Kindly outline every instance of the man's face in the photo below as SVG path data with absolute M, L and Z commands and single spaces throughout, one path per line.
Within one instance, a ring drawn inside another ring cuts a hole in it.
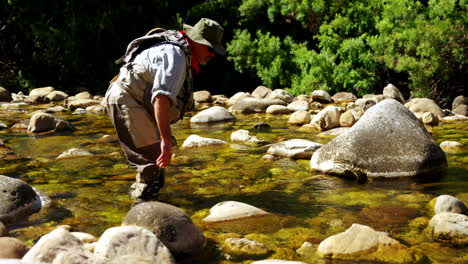
M 215 56 L 215 52 L 214 49 L 206 45 L 201 44 L 197 43 L 193 43 L 195 44 L 194 47 L 193 54 L 199 63 L 199 64 L 203 65 L 207 64 L 209 60 Z

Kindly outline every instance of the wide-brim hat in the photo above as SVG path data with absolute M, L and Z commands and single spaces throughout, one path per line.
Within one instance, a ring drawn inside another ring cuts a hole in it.
M 200 44 L 206 45 L 213 48 L 217 54 L 224 55 L 227 53 L 225 49 L 222 44 L 223 31 L 224 31 L 220 24 L 213 20 L 207 18 L 203 18 L 193 27 L 189 25 L 184 24 L 183 28 L 187 36 L 193 41 Z

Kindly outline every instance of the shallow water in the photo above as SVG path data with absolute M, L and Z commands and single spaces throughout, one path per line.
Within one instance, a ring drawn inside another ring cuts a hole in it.
M 464 144 L 464 148 L 446 153 L 449 165 L 444 175 L 429 179 L 405 179 L 383 180 L 361 183 L 318 174 L 310 169 L 308 160 L 279 159 L 272 161 L 260 160 L 268 148 L 241 144 L 185 150 L 178 149 L 189 135 L 195 134 L 205 137 L 221 139 L 230 142 L 230 134 L 239 129 L 249 129 L 253 135 L 272 143 L 295 138 L 305 139 L 325 144 L 333 138 L 319 135 L 318 131 L 307 131 L 287 125 L 288 116 L 271 116 L 263 114 L 242 115 L 236 114 L 237 122 L 214 125 L 191 125 L 188 117 L 171 127 L 179 145 L 174 149 L 175 157 L 166 172 L 166 186 L 159 196 L 159 200 L 182 208 L 205 233 L 209 241 L 203 253 L 193 259 L 190 263 L 249 263 L 253 260 L 232 259 L 222 253 L 218 246 L 223 234 L 231 232 L 264 243 L 270 249 L 269 258 L 300 260 L 310 263 L 363 263 L 348 261 L 330 261 L 321 259 L 312 254 L 308 256 L 300 256 L 294 252 L 307 240 L 315 247 L 325 238 L 345 230 L 353 223 L 360 223 L 388 233 L 415 251 L 427 256 L 427 260 L 433 263 L 461 263 L 468 260 L 468 247 L 454 247 L 433 242 L 423 230 L 432 216 L 428 203 L 438 195 L 447 194 L 457 197 L 468 205 L 468 122 L 451 122 L 429 129 L 438 143 L 447 140 L 457 141 Z M 58 225 L 68 224 L 76 231 L 91 233 L 98 238 L 106 228 L 120 225 L 131 205 L 128 189 L 134 179 L 134 170 L 127 165 L 117 142 L 100 143 L 100 138 L 107 134 L 114 135 L 114 128 L 105 113 L 90 113 L 83 115 L 73 115 L 69 113 L 54 114 L 71 122 L 78 131 L 63 133 L 44 133 L 30 136 L 24 131 L 0 130 L 0 138 L 18 157 L 0 160 L 0 174 L 18 178 L 43 191 L 53 200 L 53 206 L 12 227 L 10 234 L 31 245 L 42 235 L 49 232 Z M 201 221 L 214 204 L 227 200 L 244 202 L 275 214 L 275 218 L 266 224 L 260 221 L 242 225 L 206 226 Z M 41 105 L 17 111 L 0 110 L 0 120 L 9 126 L 21 119 L 29 118 L 33 111 L 52 105 Z M 83 148 L 96 155 L 90 158 L 79 158 L 56 161 L 56 157 L 68 148 Z M 252 129 L 256 122 L 267 122 L 272 128 L 258 133 Z

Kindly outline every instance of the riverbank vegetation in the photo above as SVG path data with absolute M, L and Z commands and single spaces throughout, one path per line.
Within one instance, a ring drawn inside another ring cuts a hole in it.
M 346 91 L 361 96 L 368 93 L 380 93 L 388 83 L 393 83 L 408 97 L 432 97 L 444 108 L 458 95 L 463 94 L 468 71 L 467 36 L 468 0 L 386 0 L 327 1 L 323 0 L 168 0 L 155 1 L 129 0 L 110 1 L 74 0 L 59 1 L 55 0 L 35 1 L 7 0 L 0 8 L 0 84 L 12 92 L 26 92 L 35 87 L 51 85 L 63 90 L 79 90 L 81 86 L 94 93 L 104 93 L 108 82 L 117 72 L 119 67 L 113 63 L 123 53 L 128 42 L 155 27 L 181 30 L 183 23 L 193 25 L 202 17 L 209 17 L 221 23 L 225 29 L 225 40 L 229 55 L 225 58 L 220 58 L 204 68 L 197 81 L 202 89 L 229 95 L 242 90 L 249 91 L 261 83 L 273 89 L 284 88 L 296 95 L 322 89 L 332 93 Z

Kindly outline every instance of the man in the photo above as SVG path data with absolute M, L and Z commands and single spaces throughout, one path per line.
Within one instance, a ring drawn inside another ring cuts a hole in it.
M 185 111 L 189 111 L 193 107 L 192 90 L 193 83 L 192 71 L 198 72 L 198 64 L 205 65 L 217 53 L 223 55 L 227 52 L 221 44 L 223 29 L 215 20 L 203 18 L 194 26 L 184 25 L 184 32 L 166 31 L 148 35 L 132 41 L 128 46 L 127 51 L 123 58 L 124 64 L 121 68 L 117 79 L 112 81 L 105 97 L 109 115 L 116 130 L 122 148 L 127 159 L 137 172 L 136 181 L 130 188 L 130 193 L 136 203 L 156 199 L 157 192 L 164 186 L 164 169 L 170 163 L 172 156 L 172 137 L 170 124 L 182 118 Z

